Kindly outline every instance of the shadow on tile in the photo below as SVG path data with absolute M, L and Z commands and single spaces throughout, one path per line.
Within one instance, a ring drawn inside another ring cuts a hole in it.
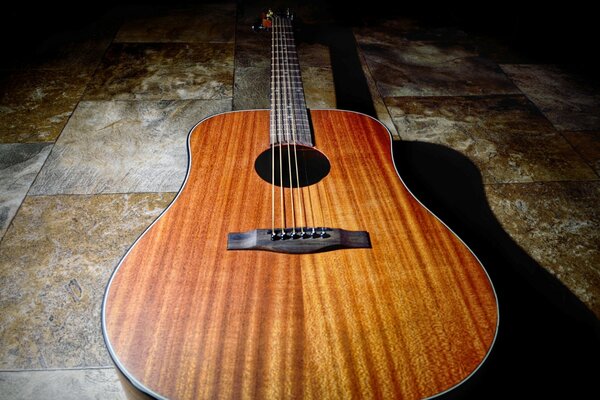
M 334 87 L 336 108 L 340 109 L 360 112 L 376 118 L 376 113 L 373 100 L 362 67 L 353 33 L 350 27 L 332 24 L 301 24 L 297 36 L 300 48 L 303 43 L 313 44 L 318 43 L 329 48 Z
M 542 181 L 567 181 L 596 180 L 597 176 L 594 172 L 534 105 L 524 96 L 505 95 L 493 96 L 412 97 L 392 97 L 384 99 L 401 138 L 446 145 L 463 153 L 473 160 L 480 169 L 485 183 L 529 182 Z
M 51 150 L 52 145 L 48 143 L 14 143 L 12 144 L 0 144 L 0 241 L 3 236 L 11 221 L 21 204 L 33 181 L 42 167 Z
M 583 397 L 597 390 L 593 368 L 600 354 L 600 321 L 575 296 L 523 251 L 503 229 L 489 208 L 483 189 L 481 176 L 475 165 L 459 153 L 441 145 L 419 142 L 394 142 L 394 158 L 400 175 L 414 194 L 460 236 L 479 258 L 489 274 L 497 292 L 500 310 L 500 326 L 495 345 L 488 359 L 471 379 L 441 398 L 510 398 L 517 392 L 524 398 Z
M 599 85 L 586 77 L 561 66 L 553 65 L 504 64 L 500 67 L 515 83 L 524 94 L 533 102 L 558 130 L 567 130 L 576 131 L 600 129 L 600 116 L 598 112 L 600 105 Z

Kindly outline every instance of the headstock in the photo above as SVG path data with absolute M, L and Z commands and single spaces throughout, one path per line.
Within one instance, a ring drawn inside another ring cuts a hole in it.
M 252 25 L 252 30 L 256 32 L 265 31 L 269 31 L 272 27 L 272 20 L 275 15 L 282 17 L 285 17 L 291 20 L 294 20 L 294 15 L 289 8 L 284 11 L 277 10 L 279 11 L 274 11 L 270 9 L 261 13 L 261 17 L 258 19 L 256 23 Z

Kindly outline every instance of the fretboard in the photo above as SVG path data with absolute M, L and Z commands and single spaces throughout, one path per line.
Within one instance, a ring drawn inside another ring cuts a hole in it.
M 291 21 L 288 17 L 274 15 L 272 23 L 272 57 L 271 80 L 271 103 L 270 140 L 271 144 L 281 143 L 298 144 L 309 146 L 313 146 L 300 70 Z

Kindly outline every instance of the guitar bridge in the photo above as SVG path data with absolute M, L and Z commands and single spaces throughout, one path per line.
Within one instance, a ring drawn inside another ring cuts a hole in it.
M 260 250 L 292 254 L 307 254 L 341 249 L 360 248 L 372 248 L 368 231 L 352 231 L 322 227 L 318 228 L 299 228 L 293 229 L 289 228 L 276 230 L 266 229 L 257 229 L 245 232 L 228 233 L 227 250 Z

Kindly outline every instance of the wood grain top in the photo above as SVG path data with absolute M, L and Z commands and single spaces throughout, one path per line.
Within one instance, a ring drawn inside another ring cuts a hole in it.
M 190 135 L 191 165 L 185 185 L 172 205 L 135 244 L 115 272 L 107 290 L 103 314 L 103 328 L 111 355 L 123 373 L 145 389 L 168 398 L 373 398 L 377 397 L 424 398 L 446 390 L 465 380 L 485 359 L 494 341 L 498 320 L 496 297 L 485 270 L 461 241 L 413 198 L 399 180 L 391 159 L 389 135 L 380 123 L 361 114 L 333 111 L 311 111 L 316 147 L 327 156 L 332 166 L 327 178 L 306 188 L 315 225 L 368 231 L 373 248 L 340 250 L 314 254 L 283 254 L 261 251 L 227 251 L 227 234 L 271 227 L 271 187 L 254 172 L 254 160 L 269 144 L 269 111 L 249 111 L 221 114 L 201 122 Z

